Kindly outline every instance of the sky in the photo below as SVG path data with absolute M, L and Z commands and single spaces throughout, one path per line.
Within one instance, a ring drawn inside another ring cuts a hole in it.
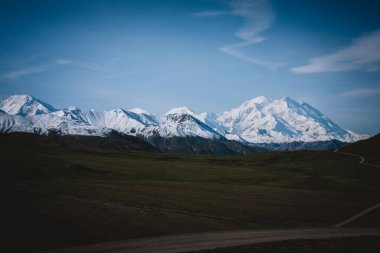
M 109 110 L 115 108 L 130 108 L 139 107 L 159 115 L 174 107 L 186 106 L 198 113 L 206 111 L 218 113 L 237 107 L 245 101 L 261 95 L 275 99 L 287 96 L 309 103 L 344 128 L 360 133 L 374 134 L 380 131 L 380 1 L 321 0 L 317 1 L 291 0 L 217 0 L 147 1 L 143 0 L 129 1 L 34 0 L 22 1 L 17 0 L 7 1 L 1 0 L 0 8 L 0 100 L 15 94 L 30 94 L 58 108 L 75 105 L 83 109 Z

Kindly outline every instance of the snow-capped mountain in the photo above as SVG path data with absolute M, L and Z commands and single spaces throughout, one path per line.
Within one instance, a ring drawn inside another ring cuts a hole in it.
M 8 97 L 5 101 L 0 101 L 0 110 L 8 114 L 13 115 L 31 116 L 41 114 L 49 113 L 55 111 L 54 107 L 35 98 L 35 97 L 28 95 L 17 95 Z
M 166 113 L 164 117 L 161 118 L 160 123 L 159 135 L 163 137 L 171 137 L 176 136 L 180 137 L 191 136 L 196 136 L 208 139 L 217 139 L 224 138 L 222 135 L 214 130 L 209 126 L 201 121 L 198 117 L 193 111 L 186 107 L 177 107 L 179 108 L 174 108 Z
M 226 128 L 229 133 L 238 135 L 245 140 L 251 143 L 280 143 L 296 141 L 306 142 L 319 141 L 326 141 L 334 139 L 345 142 L 351 142 L 356 141 L 364 137 L 347 130 L 343 129 L 325 116 L 319 111 L 308 104 L 303 102 L 298 102 L 288 97 L 276 100 L 267 99 L 261 96 L 245 102 L 237 108 L 224 112 L 215 118 L 216 123 Z
M 65 135 L 73 135 L 71 134 L 106 136 L 113 130 L 125 134 L 148 138 L 154 135 L 158 135 L 164 138 L 177 137 L 199 137 L 207 139 L 234 140 L 245 144 L 254 143 L 281 143 L 297 141 L 302 142 L 337 140 L 345 142 L 353 142 L 367 137 L 342 128 L 307 103 L 299 102 L 287 97 L 276 100 L 267 99 L 263 97 L 257 97 L 244 103 L 240 106 L 220 114 L 208 113 L 202 113 L 198 115 L 186 107 L 180 107 L 170 110 L 161 118 L 139 108 L 129 110 L 119 109 L 100 112 L 93 110 L 88 111 L 73 107 L 58 109 L 29 95 L 16 95 L 8 98 L 0 103 L 0 132 L 30 132 L 44 134 L 52 131 Z
M 78 121 L 95 127 L 115 130 L 122 133 L 137 136 L 135 135 L 140 135 L 144 136 L 149 135 L 153 132 L 157 131 L 158 121 L 155 116 L 146 112 L 135 110 L 136 112 L 119 109 L 109 111 L 99 112 L 93 110 L 87 111 L 78 108 L 72 107 L 65 109 L 56 111 L 52 113 L 57 116 L 64 119 L 69 122 L 74 121 Z
M 41 134 L 46 134 L 53 130 L 59 134 L 66 135 L 84 135 L 103 136 L 107 136 L 113 129 L 102 128 L 88 124 L 75 120 L 67 120 L 58 116 L 49 113 L 45 114 L 40 114 L 33 116 L 10 115 L 5 113 L 0 113 L 0 132 L 25 132 Z
M 205 112 L 200 114 L 199 113 L 198 117 L 201 121 L 212 128 L 212 129 L 220 134 L 226 138 L 226 139 L 231 140 L 238 141 L 244 143 L 250 143 L 244 139 L 238 134 L 234 133 L 234 134 L 229 131 L 227 127 L 222 124 L 222 122 L 219 122 L 218 119 L 219 115 L 214 113 Z

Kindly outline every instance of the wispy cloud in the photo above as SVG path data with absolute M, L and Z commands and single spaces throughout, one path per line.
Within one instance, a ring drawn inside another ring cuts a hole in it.
M 202 17 L 212 17 L 224 15 L 228 14 L 232 14 L 231 13 L 230 11 L 205 11 L 201 12 L 193 13 L 193 16 Z
M 270 28 L 275 19 L 275 15 L 268 1 L 269 0 L 235 0 L 230 3 L 231 10 L 227 11 L 207 11 L 195 13 L 192 15 L 202 17 L 212 17 L 224 15 L 233 15 L 244 19 L 244 25 L 237 30 L 234 35 L 241 40 L 241 42 L 228 45 L 221 47 L 220 50 L 224 53 L 242 60 L 267 67 L 273 70 L 277 69 L 280 65 L 280 64 L 268 61 L 260 60 L 254 57 L 250 56 L 243 52 L 243 49 L 265 41 L 265 38 L 260 34 L 264 31 Z
M 40 73 L 45 72 L 57 66 L 62 65 L 68 64 L 70 63 L 68 60 L 58 59 L 51 63 L 38 65 L 21 67 L 21 68 L 2 74 L 2 77 L 6 79 L 18 79 L 24 76 Z
M 84 61 L 73 60 L 69 59 L 58 58 L 51 62 L 43 64 L 32 64 L 29 60 L 24 62 L 28 64 L 19 66 L 13 70 L 2 74 L 0 74 L 0 77 L 4 79 L 19 79 L 25 76 L 46 72 L 52 69 L 62 65 L 68 65 L 76 67 L 85 69 L 96 72 L 103 73 L 105 74 L 105 78 L 110 79 L 117 78 L 123 75 L 128 74 L 128 72 L 115 72 L 113 69 L 115 62 L 117 58 L 112 59 L 109 63 L 102 65 Z
M 71 60 L 67 60 L 71 66 L 75 66 L 76 67 L 85 69 L 96 72 L 102 73 L 104 78 L 107 79 L 115 79 L 128 75 L 135 74 L 134 72 L 122 70 L 117 70 L 116 66 L 120 59 L 117 57 L 112 57 L 107 63 L 103 64 L 98 64 L 86 61 Z
M 353 42 L 348 46 L 328 55 L 318 57 L 311 59 L 307 65 L 292 68 L 291 71 L 298 73 L 306 73 L 329 72 L 336 72 L 353 70 L 374 71 L 380 71 L 380 30 L 367 34 L 353 40 Z
M 73 62 L 71 60 L 65 59 L 58 59 L 54 62 L 56 62 L 56 64 L 61 65 L 67 64 L 71 64 Z
M 358 89 L 355 89 L 347 91 L 340 93 L 341 96 L 352 97 L 364 97 L 375 96 L 380 95 L 380 88 L 362 88 Z

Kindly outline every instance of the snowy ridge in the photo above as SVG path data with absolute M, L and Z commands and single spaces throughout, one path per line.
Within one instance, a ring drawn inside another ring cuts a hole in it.
M 326 141 L 334 139 L 345 142 L 352 142 L 369 137 L 342 128 L 325 116 L 319 111 L 307 103 L 296 101 L 288 97 L 276 100 L 268 99 L 262 96 L 246 101 L 241 106 L 219 114 L 205 112 L 198 115 L 187 107 L 173 108 L 162 117 L 158 117 L 140 108 L 135 108 L 130 110 L 118 109 L 100 112 L 93 110 L 87 111 L 71 106 L 69 108 L 57 110 L 52 106 L 29 95 L 14 95 L 0 102 L 0 132 L 31 132 L 41 134 L 46 134 L 51 130 L 63 135 L 87 135 L 106 136 L 112 131 L 117 131 L 125 134 L 147 138 L 157 134 L 164 138 L 176 136 L 180 137 L 191 136 L 209 139 L 225 139 L 238 141 L 245 144 L 254 143 L 283 143 L 296 141 L 303 142 Z
M 49 113 L 55 111 L 54 107 L 48 104 L 41 101 L 30 95 L 15 95 L 9 97 L 5 100 L 0 102 L 0 106 L 1 110 L 8 114 L 13 115 L 31 116 L 40 114 Z
M 57 116 L 50 114 L 41 114 L 34 116 L 27 116 L 0 114 L 0 132 L 26 132 L 40 134 L 46 134 L 50 131 L 54 131 L 62 135 L 83 135 L 102 136 L 106 136 L 113 130 L 109 129 L 101 128 L 78 121 L 67 121 Z
M 152 115 L 142 114 L 138 114 L 134 112 L 121 109 L 114 110 L 102 112 L 97 112 L 93 110 L 89 111 L 83 111 L 74 107 L 73 109 L 64 109 L 51 113 L 62 118 L 69 122 L 73 121 L 77 121 L 100 128 L 105 128 L 115 130 L 119 132 L 131 135 L 144 135 L 153 131 L 157 128 L 158 120 Z
M 209 126 L 200 120 L 196 114 L 193 111 L 186 107 L 180 107 L 178 108 L 174 108 L 166 113 L 164 117 L 161 118 L 160 123 L 160 127 L 159 134 L 163 137 L 170 137 L 177 136 L 181 137 L 190 136 L 196 136 L 209 139 L 213 139 L 215 138 L 220 139 L 225 137 L 214 130 Z
M 333 140 L 334 139 L 345 142 L 353 142 L 366 137 L 341 128 L 335 123 L 322 114 L 322 113 L 308 104 L 303 102 L 298 102 L 288 97 L 277 100 L 269 100 L 264 97 L 257 97 L 244 103 L 239 107 L 223 113 L 218 116 L 215 120 L 218 124 L 226 127 L 228 132 L 239 135 L 244 139 L 251 143 L 280 143 L 298 141 L 304 142 L 323 141 Z

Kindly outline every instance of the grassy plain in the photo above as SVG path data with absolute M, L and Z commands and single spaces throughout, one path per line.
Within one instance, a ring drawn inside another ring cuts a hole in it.
M 219 230 L 291 227 L 331 226 L 370 206 L 379 202 L 380 186 L 380 169 L 357 164 L 357 159 L 330 151 L 270 152 L 237 157 L 224 157 L 161 153 L 157 152 L 135 152 L 109 148 L 87 147 L 63 144 L 44 137 L 25 134 L 0 134 L 2 215 L 2 228 L 7 235 L 5 239 L 16 252 L 25 249 L 31 251 L 89 243 L 168 234 Z

